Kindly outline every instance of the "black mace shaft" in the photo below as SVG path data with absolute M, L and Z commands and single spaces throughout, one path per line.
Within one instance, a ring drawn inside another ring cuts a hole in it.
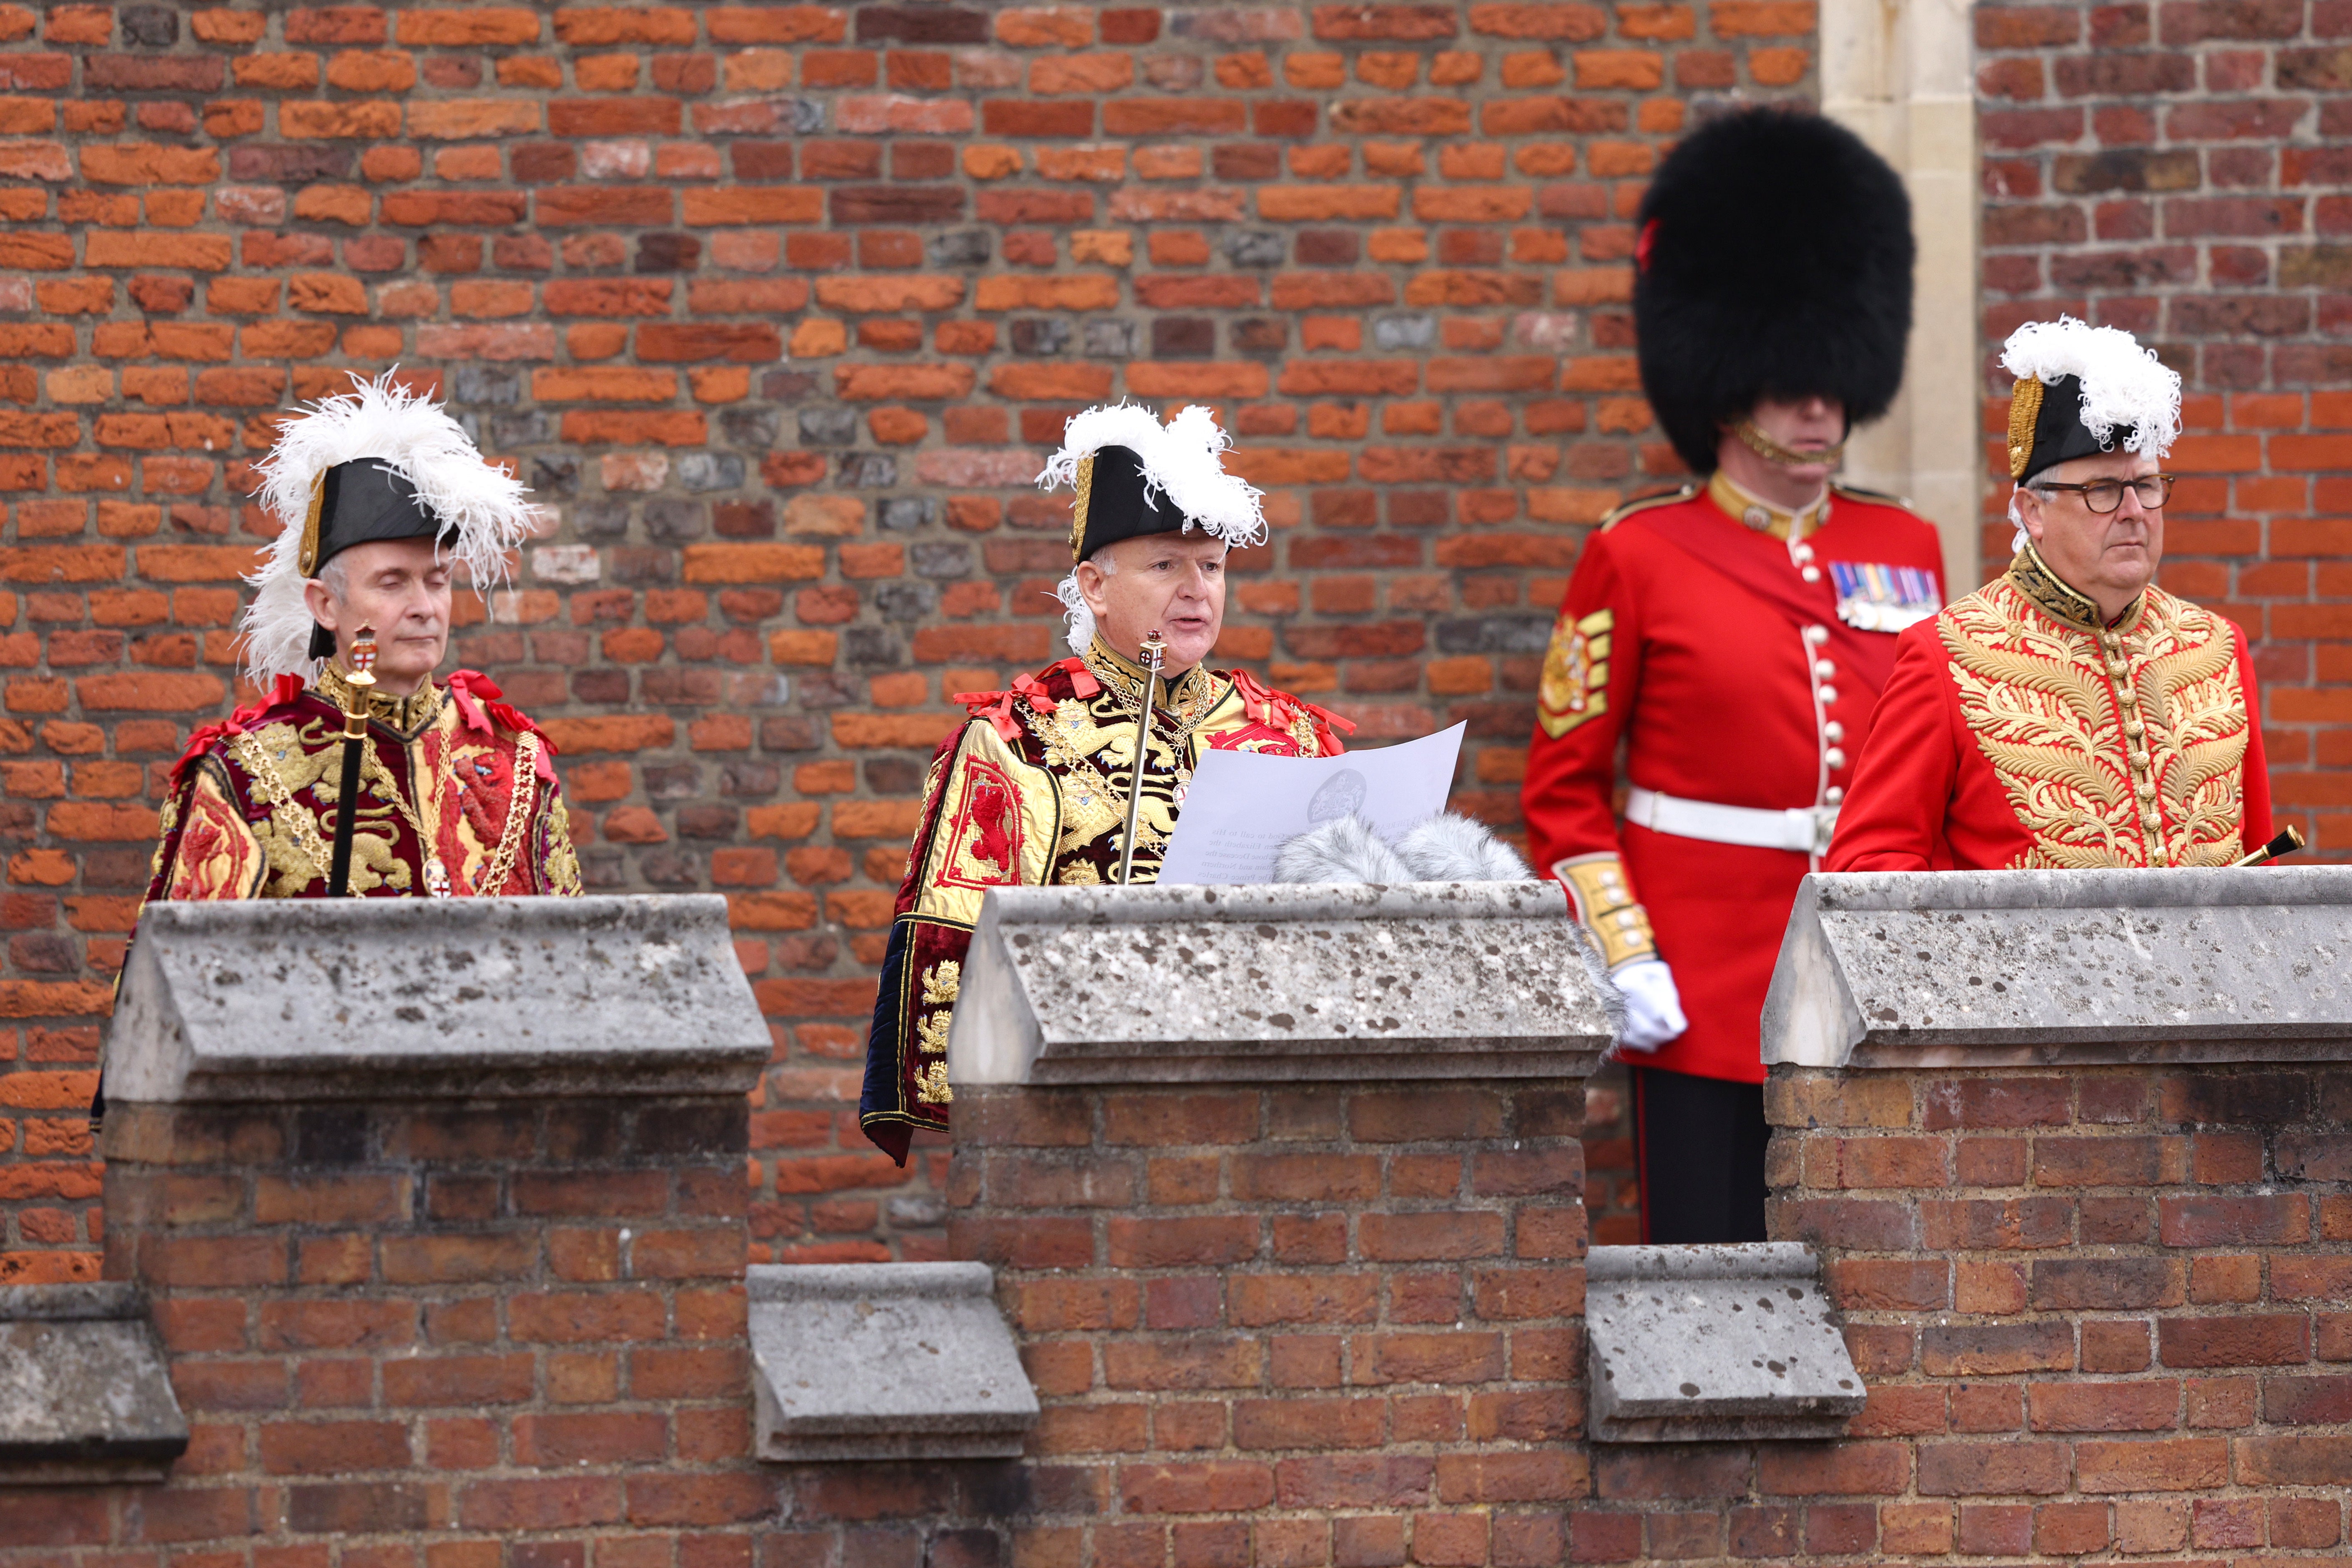
M 341 763 L 327 897 L 347 897 L 360 775 L 362 768 L 372 687 L 376 683 L 373 672 L 376 644 L 371 629 L 363 627 L 356 634 L 351 652 L 343 725 Z

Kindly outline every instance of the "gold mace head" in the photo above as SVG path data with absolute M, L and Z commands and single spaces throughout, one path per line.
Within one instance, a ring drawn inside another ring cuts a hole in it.
M 349 666 L 348 678 L 351 684 L 362 687 L 371 687 L 377 682 L 373 671 L 377 656 L 376 637 L 372 627 L 362 626 L 355 633 L 348 659 Z
M 1140 647 L 1141 662 L 1150 670 L 1156 674 L 1162 670 L 1167 645 L 1160 632 L 1155 628 L 1143 640 Z

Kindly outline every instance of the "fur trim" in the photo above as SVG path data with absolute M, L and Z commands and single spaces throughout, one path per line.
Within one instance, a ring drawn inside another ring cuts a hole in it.
M 2167 454 L 2180 432 L 2182 378 L 2123 329 L 2095 326 L 2063 314 L 2055 322 L 2028 322 L 2019 327 L 2005 342 L 2001 364 L 2014 379 L 2037 378 L 2046 385 L 2070 374 L 2081 378 L 2080 424 L 2104 447 L 2110 447 L 2118 432 L 2125 433 L 2124 449 L 2159 458 Z
M 373 458 L 413 483 L 423 504 L 455 535 L 445 547 L 485 598 L 508 578 L 507 554 L 532 534 L 537 514 L 521 482 L 486 462 L 461 426 L 430 398 L 394 383 L 396 367 L 372 380 L 353 373 L 354 391 L 312 405 L 284 426 L 268 456 L 256 466 L 262 480 L 257 498 L 281 528 L 265 563 L 247 580 L 257 591 L 239 625 L 247 638 L 244 659 L 247 678 L 264 687 L 283 674 L 314 679 L 319 665 L 306 654 L 312 623 L 303 595 L 297 560 L 312 488 L 320 474 L 339 463 Z
M 1366 818 L 1352 814 L 1327 823 L 1284 843 L 1276 858 L 1276 880 L 1282 883 L 1400 885 L 1420 880 Z
M 1850 426 L 1862 426 L 1886 412 L 1901 384 L 1912 308 L 1915 247 L 1905 185 L 1887 163 L 1849 131 L 1812 112 L 1760 107 L 1725 114 L 1694 130 L 1662 161 L 1639 208 L 1633 305 L 1641 380 L 1658 421 L 1684 462 L 1702 476 L 1717 468 L 1720 422 L 1747 415 L 1762 395 L 1826 395 L 1842 400 Z
M 1122 403 L 1087 409 L 1068 420 L 1063 444 L 1035 480 L 1042 489 L 1076 487 L 1079 460 L 1104 446 L 1125 446 L 1139 454 L 1148 494 L 1163 494 L 1192 525 L 1236 548 L 1263 542 L 1267 535 L 1258 490 L 1223 468 L 1220 455 L 1231 447 L 1230 439 L 1205 406 L 1183 407 L 1165 426 L 1147 407 Z
M 1417 881 L 1511 881 L 1533 879 L 1533 873 L 1516 851 L 1480 823 L 1454 813 L 1444 813 L 1413 827 L 1395 841 L 1393 848 Z

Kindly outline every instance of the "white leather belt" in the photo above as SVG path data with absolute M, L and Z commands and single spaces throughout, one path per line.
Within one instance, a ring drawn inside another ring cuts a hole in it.
M 1775 810 L 1736 806 L 1685 799 L 1634 786 L 1628 793 L 1625 819 L 1656 832 L 1718 843 L 1779 849 L 1816 856 L 1826 852 L 1838 816 L 1837 806 Z

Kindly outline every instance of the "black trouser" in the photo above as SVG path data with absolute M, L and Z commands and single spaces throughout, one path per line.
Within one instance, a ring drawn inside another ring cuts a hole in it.
M 1657 1245 L 1765 1241 L 1765 1153 L 1770 1132 L 1763 1113 L 1761 1085 L 1724 1081 L 1633 1065 L 1633 1122 L 1643 1242 Z

